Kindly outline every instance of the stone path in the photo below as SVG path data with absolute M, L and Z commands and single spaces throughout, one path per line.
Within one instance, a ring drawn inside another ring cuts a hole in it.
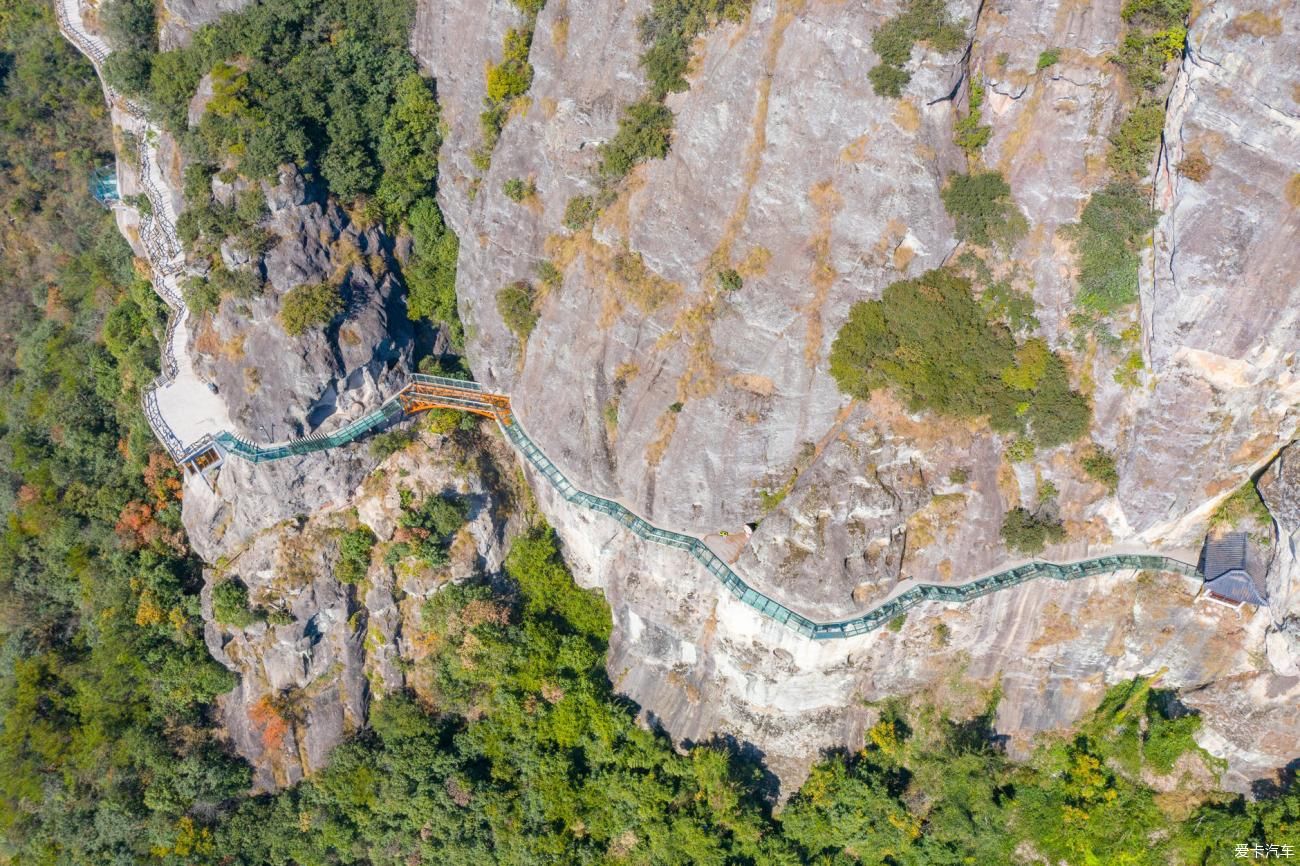
M 55 0 L 55 12 L 62 34 L 92 62 L 101 82 L 114 124 L 121 133 L 122 150 L 118 160 L 132 165 L 149 207 L 136 209 L 123 202 L 117 205 L 119 221 L 125 231 L 127 211 L 138 219 L 140 241 L 150 265 L 153 288 L 171 312 L 162 344 L 162 372 L 146 390 L 143 398 L 145 414 L 157 437 L 178 462 L 216 432 L 232 427 L 227 407 L 195 370 L 190 349 L 189 313 L 181 291 L 182 280 L 190 274 L 175 228 L 177 214 L 160 165 L 158 150 L 160 130 L 149 122 L 144 108 L 114 91 L 103 76 L 103 64 L 110 52 L 109 45 L 86 29 L 79 0 Z

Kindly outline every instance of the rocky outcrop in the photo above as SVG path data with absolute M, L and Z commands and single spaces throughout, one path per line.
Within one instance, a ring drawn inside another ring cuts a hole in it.
M 1300 449 L 1293 443 L 1284 449 L 1259 478 L 1257 487 L 1273 518 L 1275 533 L 1267 584 L 1274 622 L 1266 639 L 1268 660 L 1279 676 L 1300 677 Z
M 258 442 L 277 442 L 339 427 L 371 410 L 408 380 L 415 335 L 405 312 L 404 289 L 395 274 L 390 242 L 377 225 L 358 227 L 336 203 L 319 196 L 293 167 L 282 172 L 280 184 L 267 190 L 268 216 L 258 225 L 272 235 L 268 252 L 255 258 L 238 252 L 236 247 L 222 249 L 230 268 L 253 272 L 266 280 L 261 294 L 248 298 L 227 298 L 214 315 L 197 320 L 193 342 L 200 355 L 198 366 L 204 377 L 213 382 L 229 407 L 236 435 Z M 339 288 L 346 311 L 325 328 L 311 328 L 301 335 L 287 335 L 280 315 L 287 293 L 307 283 L 328 283 Z
M 326 764 L 331 749 L 365 725 L 371 698 L 407 686 L 402 660 L 420 657 L 419 626 L 423 602 L 449 581 L 499 573 L 514 519 L 503 499 L 511 484 L 498 478 L 493 456 L 481 451 L 469 452 L 442 437 L 434 437 L 391 456 L 344 503 L 271 527 L 209 572 L 204 595 L 207 645 L 218 660 L 240 676 L 238 688 L 220 700 L 221 717 L 238 751 L 254 765 L 256 786 L 265 791 L 291 784 Z M 343 584 L 335 577 L 339 535 L 352 525 L 368 526 L 382 542 L 393 539 L 403 489 L 419 498 L 452 490 L 470 501 L 470 519 L 451 544 L 449 565 L 438 569 L 386 564 L 380 555 L 359 584 Z M 263 613 L 263 620 L 245 628 L 224 627 L 214 620 L 210 605 L 211 586 L 232 579 L 248 588 L 251 604 Z
M 590 192 L 598 146 L 615 132 L 621 108 L 644 92 L 638 23 L 648 1 L 550 0 L 536 23 L 531 94 L 512 114 L 486 172 L 475 168 L 485 64 L 498 60 L 503 32 L 520 22 L 512 3 L 421 0 L 411 46 L 437 84 L 446 129 L 439 200 L 461 240 L 458 289 L 477 378 L 509 392 L 530 433 L 580 486 L 622 501 L 656 522 L 708 538 L 766 593 L 812 615 L 841 616 L 883 597 L 900 579 L 956 580 L 1009 562 L 997 531 L 1008 508 L 1035 502 L 1042 481 L 1055 485 L 1071 540 L 1046 552 L 1060 559 L 1138 546 L 1191 557 L 1209 511 L 1294 435 L 1299 387 L 1294 369 L 1296 236 L 1296 29 L 1261 3 L 1205 2 L 1190 26 L 1188 57 L 1176 72 L 1156 181 L 1162 215 L 1142 276 L 1136 349 L 1144 371 L 1121 385 L 1113 353 L 1073 348 L 1074 277 L 1066 227 L 1104 180 L 1106 143 L 1124 109 L 1125 86 L 1107 56 L 1121 41 L 1120 3 L 950 3 L 973 37 L 968 51 L 942 56 L 917 46 L 903 99 L 878 98 L 868 84 L 871 32 L 900 5 L 757 1 L 744 23 L 724 23 L 695 44 L 690 91 L 668 98 L 677 119 L 670 156 L 637 169 L 591 232 L 560 227 L 568 198 Z M 821 749 L 855 742 L 870 715 L 863 702 L 919 692 L 960 713 L 1001 684 L 998 728 L 1020 752 L 1036 732 L 1065 728 L 1094 705 L 1110 681 L 1157 671 L 1204 715 L 1203 744 L 1232 763 L 1228 783 L 1239 788 L 1294 758 L 1298 685 L 1292 610 L 1295 529 L 1283 528 L 1293 500 L 1283 461 L 1262 483 L 1281 532 L 1269 578 L 1274 609 L 1233 611 L 1197 601 L 1194 581 L 1158 575 L 1118 575 L 1066 584 L 1035 583 L 958 608 L 922 606 L 897 627 L 844 642 L 812 643 L 752 613 L 679 552 L 644 546 L 621 528 L 538 489 L 580 581 L 604 588 L 616 618 L 609 669 L 616 686 L 683 742 L 726 732 L 754 745 L 790 784 Z M 363 721 L 366 689 L 402 686 L 403 624 L 440 577 L 401 575 L 376 567 L 359 590 L 333 581 L 330 539 L 350 502 L 382 536 L 395 492 L 353 500 L 368 459 L 356 448 L 263 467 L 228 464 L 214 491 L 191 484 L 184 511 L 197 550 L 249 584 L 255 603 L 288 605 L 294 623 L 210 634 L 214 652 L 244 676 L 224 708 L 236 740 L 268 788 L 312 770 L 341 735 Z M 975 75 L 986 83 L 984 164 L 1003 170 L 1031 227 L 1006 278 L 1035 297 L 1041 335 L 1071 355 L 1075 378 L 1094 400 L 1093 440 L 1116 453 L 1122 482 L 1115 496 L 1081 472 L 1082 443 L 1012 466 L 988 429 L 911 415 L 886 396 L 851 406 L 827 374 L 827 351 L 850 306 L 893 281 L 951 261 L 959 248 L 939 195 L 948 174 L 969 167 L 951 137 Z M 325 429 L 368 407 L 408 356 L 383 239 L 289 179 L 269 196 L 279 244 L 259 262 L 225 249 L 227 267 L 262 269 L 271 284 L 264 296 L 226 307 L 192 334 L 241 431 L 257 439 Z M 296 343 L 275 322 L 281 295 L 295 284 L 337 277 L 359 304 L 342 325 Z M 498 316 L 495 291 L 532 274 L 543 257 L 564 271 L 561 284 L 542 293 L 538 328 L 522 347 Z M 498 521 L 461 543 L 464 567 L 492 568 L 500 558 Z M 170 43 L 225 5 L 168 3 Z M 502 193 L 510 178 L 532 180 L 538 195 L 518 204 Z M 744 285 L 723 293 L 712 276 L 720 266 L 737 269 Z M 1211 164 L 1195 178 L 1177 168 L 1192 153 Z M 1057 64 L 1038 69 L 1041 51 L 1064 46 Z
M 1300 187 L 1294 179 L 1300 159 L 1300 70 L 1287 60 L 1300 51 L 1300 31 L 1283 23 L 1274 5 L 1261 2 L 1218 2 L 1201 5 L 1189 30 L 1188 51 L 1171 97 L 1157 179 L 1157 202 L 1163 211 L 1155 236 L 1153 278 L 1143 280 L 1144 347 L 1153 373 L 1150 395 L 1135 412 L 1125 447 L 1120 496 L 1131 525 L 1140 532 L 1195 510 L 1202 501 L 1234 487 L 1264 464 L 1294 433 L 1300 412 L 1300 375 L 1296 368 L 1300 331 L 1293 276 L 1300 262 L 1296 240 L 1300 225 Z M 1192 157 L 1203 157 L 1209 172 L 1199 179 L 1178 168 Z
M 201 27 L 216 20 L 223 14 L 240 10 L 249 4 L 251 0 L 163 0 L 158 18 L 160 48 L 167 50 L 188 44 L 194 33 Z
M 196 348 L 196 369 L 214 386 L 229 410 L 232 433 L 254 442 L 271 443 L 334 430 L 376 408 L 408 380 L 415 343 L 414 329 L 405 314 L 404 290 L 395 273 L 391 243 L 376 226 L 358 228 L 337 205 L 316 195 L 295 169 L 286 168 L 277 186 L 267 188 L 268 217 L 261 224 L 273 237 L 265 255 L 228 263 L 266 278 L 261 294 L 248 298 L 226 298 L 216 313 L 196 319 L 190 343 Z M 190 484 L 183 516 L 194 547 L 208 562 L 231 553 L 257 534 L 284 519 L 342 505 L 376 463 L 365 442 L 271 464 L 253 465 L 232 458 L 210 484 L 196 480 Z M 280 314 L 286 294 L 299 285 L 323 281 L 339 287 L 346 311 L 325 329 L 313 328 L 298 337 L 286 334 Z

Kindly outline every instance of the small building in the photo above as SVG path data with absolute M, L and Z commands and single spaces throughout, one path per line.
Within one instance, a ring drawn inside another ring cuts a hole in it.
M 1267 593 L 1263 569 L 1246 532 L 1232 532 L 1207 537 L 1200 557 L 1199 568 L 1204 577 L 1203 591 L 1211 600 L 1237 608 L 1243 605 L 1267 606 Z

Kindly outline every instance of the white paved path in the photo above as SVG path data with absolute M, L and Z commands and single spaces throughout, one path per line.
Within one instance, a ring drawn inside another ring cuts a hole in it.
M 143 108 L 113 91 L 104 78 L 102 64 L 111 51 L 105 41 L 87 29 L 79 0 L 55 0 L 56 13 L 62 34 L 90 59 L 100 78 L 113 122 L 122 134 L 114 139 L 120 143 L 119 161 L 134 165 L 142 192 L 149 201 L 149 214 L 119 202 L 117 218 L 125 236 L 130 214 L 138 220 L 140 241 L 151 269 L 153 288 L 171 310 L 166 334 L 162 342 L 162 372 L 144 395 L 145 412 L 155 433 L 176 460 L 208 437 L 233 426 L 225 403 L 195 371 L 190 344 L 187 309 L 179 286 L 190 273 L 175 228 L 177 216 L 159 158 L 160 129 L 149 122 Z

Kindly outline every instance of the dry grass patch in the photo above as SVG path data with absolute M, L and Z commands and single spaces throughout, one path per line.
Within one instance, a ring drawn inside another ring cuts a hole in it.
M 679 284 L 664 279 L 647 267 L 641 254 L 625 248 L 613 255 L 609 262 L 609 275 L 614 279 L 614 288 L 627 298 L 644 313 L 650 314 L 678 296 L 681 288 Z
M 209 319 L 204 323 L 195 339 L 195 348 L 202 353 L 214 357 L 218 356 L 233 361 L 242 359 L 245 354 L 245 335 L 241 333 L 224 340 L 220 339 Z
M 866 133 L 859 136 L 841 149 L 839 155 L 840 160 L 846 163 L 853 164 L 864 162 L 868 158 L 870 138 Z
M 914 260 L 916 253 L 914 249 L 906 244 L 900 244 L 893 250 L 892 261 L 893 267 L 901 274 L 905 274 L 910 263 Z
M 661 461 L 669 446 L 677 425 L 679 413 L 670 410 L 664 412 L 658 419 L 654 438 L 646 450 L 646 463 L 652 468 L 657 467 Z
M 958 526 L 958 521 L 965 512 L 966 500 L 965 494 L 959 492 L 948 494 L 937 494 L 923 507 L 909 516 L 907 522 L 908 542 L 907 546 L 910 553 L 929 547 L 939 540 L 950 541 Z
M 756 278 L 765 275 L 772 257 L 771 251 L 764 246 L 756 246 L 751 248 L 745 256 L 736 266 L 736 270 L 745 279 Z
M 820 358 L 823 335 L 822 310 L 832 285 L 838 275 L 832 264 L 830 245 L 832 225 L 835 216 L 843 205 L 843 199 L 829 178 L 814 185 L 809 193 L 809 199 L 818 214 L 817 225 L 808 245 L 812 255 L 812 264 L 809 277 L 815 292 L 803 312 L 807 317 L 804 352 L 805 360 L 810 368 L 815 367 Z
M 569 33 L 569 21 L 567 3 L 562 0 L 558 6 L 557 15 L 550 32 L 551 41 L 559 58 L 564 59 L 567 55 L 567 49 Z
M 720 239 L 710 259 L 709 268 L 715 270 L 730 267 L 733 244 L 748 215 L 752 189 L 757 179 L 766 147 L 766 133 L 771 87 L 785 31 L 803 5 L 802 0 L 785 0 L 779 2 L 776 15 L 764 49 L 763 70 L 759 82 L 749 141 L 746 147 L 741 191 L 724 225 Z M 693 52 L 694 57 L 702 52 Z
M 1035 653 L 1046 647 L 1059 645 L 1076 639 L 1081 633 L 1078 617 L 1072 612 L 1063 611 L 1055 602 L 1049 601 L 1038 618 L 1039 628 L 1035 635 L 1026 648 L 1028 653 Z
M 682 285 L 665 279 L 646 266 L 640 253 L 632 251 L 625 246 L 614 249 L 594 239 L 589 229 L 566 236 L 556 235 L 549 236 L 544 245 L 547 256 L 561 272 L 565 272 L 581 256 L 585 264 L 589 280 L 601 290 L 601 314 L 598 321 L 601 328 L 609 328 L 623 311 L 625 302 L 631 301 L 644 315 L 652 313 L 678 298 Z
M 1300 208 L 1300 172 L 1292 176 L 1285 185 L 1284 193 L 1286 201 L 1293 207 Z
M 775 390 L 774 381 L 768 377 L 752 374 L 734 374 L 728 378 L 728 383 L 734 387 L 764 397 L 771 397 Z
M 921 117 L 919 109 L 914 102 L 909 99 L 899 100 L 891 120 L 898 128 L 907 133 L 915 133 L 921 125 Z
M 1280 15 L 1272 14 L 1259 10 L 1253 10 L 1234 17 L 1226 29 L 1226 35 L 1230 38 L 1236 39 L 1245 36 L 1260 38 L 1281 36 L 1282 30 L 1282 19 Z

